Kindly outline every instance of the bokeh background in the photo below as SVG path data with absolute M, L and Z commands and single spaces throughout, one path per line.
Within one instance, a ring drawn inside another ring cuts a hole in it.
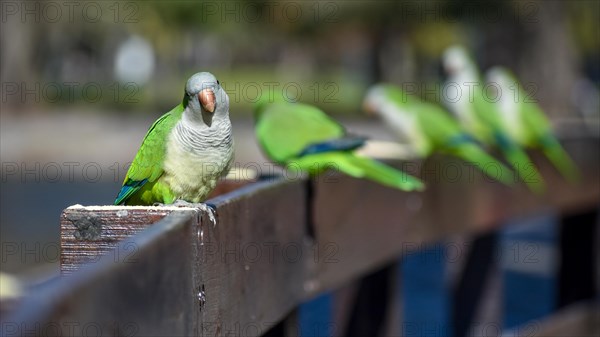
M 58 272 L 59 242 L 58 220 L 61 210 L 73 204 L 111 204 L 147 128 L 157 118 L 181 101 L 185 79 L 201 69 L 215 74 L 231 97 L 231 112 L 236 141 L 236 163 L 241 166 L 251 162 L 266 163 L 254 141 L 251 108 L 261 94 L 282 95 L 321 107 L 356 132 L 382 139 L 393 139 L 378 122 L 364 117 L 360 105 L 367 86 L 380 81 L 415 85 L 417 95 L 437 102 L 443 77 L 440 60 L 443 50 L 453 44 L 461 44 L 470 49 L 483 69 L 499 64 L 511 67 L 550 116 L 559 134 L 578 133 L 599 134 L 600 30 L 600 6 L 598 1 L 522 1 L 504 0 L 482 1 L 445 0 L 429 1 L 156 1 L 86 1 L 1 1 L 0 57 L 1 95 L 0 125 L 2 176 L 0 194 L 1 271 L 15 274 L 33 284 L 55 276 Z

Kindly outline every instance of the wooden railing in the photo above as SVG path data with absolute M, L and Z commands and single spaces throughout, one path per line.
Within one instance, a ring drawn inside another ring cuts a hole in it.
M 425 192 L 406 193 L 338 174 L 329 174 L 312 181 L 301 179 L 291 181 L 277 178 L 254 182 L 209 200 L 217 209 L 218 223 L 215 227 L 195 209 L 171 207 L 71 206 L 61 214 L 61 267 L 64 277 L 39 288 L 26 298 L 13 315 L 3 320 L 3 333 L 7 336 L 22 335 L 89 335 L 98 330 L 100 335 L 155 336 L 226 335 L 227 327 L 252 325 L 259 334 L 264 334 L 289 316 L 300 303 L 326 291 L 342 286 L 394 261 L 420 244 L 433 242 L 458 233 L 483 233 L 492 230 L 510 218 L 550 208 L 562 214 L 574 214 L 599 207 L 600 195 L 598 144 L 596 139 L 568 140 L 566 146 L 582 169 L 582 182 L 574 186 L 565 182 L 543 158 L 535 158 L 548 184 L 548 191 L 542 196 L 533 195 L 522 186 L 510 188 L 484 179 L 479 172 L 448 180 L 439 169 L 452 163 L 460 168 L 461 161 L 445 157 L 436 157 L 416 164 L 429 186 Z

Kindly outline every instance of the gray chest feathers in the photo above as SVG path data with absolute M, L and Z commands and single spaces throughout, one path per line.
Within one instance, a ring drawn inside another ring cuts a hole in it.
M 227 174 L 233 162 L 233 139 L 229 120 L 212 123 L 212 127 L 199 129 L 191 128 L 180 122 L 174 128 L 169 137 L 166 148 L 165 160 L 163 165 L 164 173 L 161 178 L 164 183 L 168 185 L 177 198 L 192 202 L 202 202 L 214 188 L 219 178 Z

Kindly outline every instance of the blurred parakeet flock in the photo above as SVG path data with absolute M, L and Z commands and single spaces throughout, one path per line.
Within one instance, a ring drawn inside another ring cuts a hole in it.
M 485 98 L 483 92 L 483 83 L 477 66 L 463 47 L 454 46 L 447 49 L 443 56 L 443 65 L 448 77 L 445 87 L 443 99 L 449 110 L 453 113 L 464 128 L 482 144 L 493 146 L 501 151 L 507 161 L 516 171 L 522 180 L 534 191 L 539 193 L 544 190 L 544 183 L 537 169 L 533 164 L 524 150 L 509 136 L 497 104 Z
M 229 117 L 229 97 L 215 77 L 206 71 L 194 74 L 186 83 L 183 102 L 159 118 L 149 129 L 127 173 L 120 191 L 114 202 L 115 205 L 138 205 L 171 204 L 182 205 L 202 202 L 215 187 L 219 178 L 227 173 L 233 161 L 233 142 L 231 124 Z M 215 223 L 214 211 L 204 203 L 195 205 L 208 213 L 211 220 Z
M 491 101 L 483 97 L 481 77 L 476 65 L 462 47 L 450 47 L 443 55 L 444 68 L 449 76 L 444 89 L 446 105 L 451 113 L 437 105 L 406 94 L 399 88 L 389 84 L 377 84 L 369 90 L 364 101 L 364 109 L 378 115 L 411 151 L 422 159 L 436 152 L 450 154 L 475 165 L 486 174 L 507 185 L 516 182 L 513 171 L 487 153 L 481 146 L 490 146 L 500 151 L 530 189 L 538 193 L 544 190 L 544 183 L 523 148 L 533 148 L 541 150 L 563 176 L 572 181 L 577 181 L 578 173 L 575 165 L 552 133 L 550 123 L 538 105 L 525 101 L 525 94 L 514 75 L 504 68 L 494 67 L 487 72 L 486 79 L 501 91 L 498 101 Z M 229 119 L 229 97 L 212 74 L 202 71 L 192 76 L 186 83 L 183 102 L 161 117 L 150 127 L 127 173 L 114 205 L 152 205 L 159 204 L 192 205 L 208 213 L 211 221 L 216 222 L 214 210 L 202 203 L 216 186 L 218 179 L 227 174 L 233 162 L 233 140 L 231 123 Z M 255 105 L 255 132 L 260 146 L 268 158 L 288 170 L 302 171 L 315 175 L 331 168 L 356 178 L 367 179 L 386 186 L 406 191 L 424 190 L 423 181 L 404 172 L 357 153 L 367 142 L 366 138 L 348 134 L 343 126 L 316 107 L 300 103 L 293 103 L 280 99 L 268 102 L 264 97 Z
M 372 87 L 368 92 L 364 101 L 364 107 L 368 112 L 379 115 L 388 127 L 405 143 L 411 146 L 419 157 L 424 158 L 435 152 L 440 152 L 453 155 L 475 165 L 485 173 L 505 184 L 509 184 L 513 181 L 511 170 L 481 149 L 473 137 L 460 128 L 457 122 L 453 120 L 449 114 L 436 104 L 425 102 L 416 97 L 408 95 L 398 87 L 387 84 L 382 84 Z
M 528 148 L 540 149 L 544 154 L 563 176 L 572 182 L 577 181 L 579 175 L 576 166 L 553 134 L 550 123 L 542 110 L 534 101 L 530 100 L 515 76 L 507 69 L 496 66 L 486 72 L 486 83 L 492 83 L 499 88 L 499 99 L 497 103 L 503 125 L 509 137 L 519 145 Z
M 395 169 L 369 158 L 359 156 L 353 152 L 365 144 L 365 138 L 348 135 L 342 126 L 319 109 L 311 105 L 281 101 L 267 102 L 263 100 L 256 105 L 255 112 L 255 130 L 258 141 L 266 155 L 272 160 L 278 164 L 289 169 L 305 171 L 311 174 L 317 174 L 327 169 L 334 169 L 356 178 L 364 178 L 391 187 L 406 191 L 421 190 L 425 187 L 420 180 L 402 171 Z

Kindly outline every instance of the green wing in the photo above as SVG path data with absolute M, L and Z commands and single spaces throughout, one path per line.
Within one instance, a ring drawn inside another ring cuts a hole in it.
M 457 122 L 450 117 L 443 109 L 434 104 L 423 101 L 417 97 L 409 95 L 397 86 L 388 84 L 382 84 L 381 87 L 386 99 L 394 104 L 401 111 L 408 111 L 416 116 L 420 128 L 430 141 L 437 145 L 444 143 L 447 139 L 460 132 L 460 128 Z
M 379 86 L 383 92 L 386 98 L 393 102 L 400 107 L 408 108 L 409 107 L 413 107 L 422 103 L 422 101 L 418 98 L 413 95 L 410 95 L 397 86 L 392 84 L 379 84 Z
M 453 119 L 439 107 L 434 104 L 424 102 L 418 112 L 421 126 L 440 151 L 456 156 L 479 167 L 481 171 L 493 178 L 507 185 L 511 184 L 512 171 L 503 164 L 488 154 L 482 149 L 478 145 L 475 139 L 470 135 L 464 132 L 455 120 Z
M 151 187 L 163 173 L 163 162 L 165 154 L 167 138 L 170 132 L 180 118 L 183 111 L 183 105 L 180 104 L 170 111 L 162 116 L 156 121 L 152 125 L 145 136 L 139 149 L 127 173 L 120 191 L 114 203 L 115 205 L 126 204 L 130 204 L 139 193 L 143 189 L 147 189 Z
M 549 121 L 539 106 L 533 102 L 523 102 L 520 106 L 520 111 L 523 123 L 525 123 L 525 135 L 524 140 L 527 146 L 539 148 L 550 161 L 565 178 L 572 182 L 577 182 L 579 179 L 579 172 L 576 165 L 561 145 L 554 135 Z
M 491 132 L 493 142 L 500 150 L 507 161 L 515 170 L 532 191 L 539 193 L 543 192 L 545 185 L 543 180 L 536 167 L 531 161 L 525 151 L 512 139 L 506 133 L 502 122 L 498 105 L 491 101 L 485 98 L 481 89 L 478 88 L 474 90 L 473 104 L 477 113 L 478 118 L 484 122 Z M 484 83 L 480 80 L 479 83 Z
M 476 87 L 473 91 L 473 105 L 478 118 L 480 120 L 492 130 L 494 131 L 498 130 L 502 130 L 503 125 L 502 120 L 500 115 L 500 111 L 497 104 L 484 96 L 482 87 Z M 484 83 L 483 81 L 479 80 L 478 83 Z
M 257 137 L 268 157 L 279 164 L 283 164 L 296 157 L 309 145 L 341 137 L 345 134 L 344 128 L 319 109 L 315 107 L 298 103 L 272 103 L 262 111 L 256 125 L 256 133 Z
M 414 177 L 403 171 L 391 167 L 372 159 L 358 156 L 348 151 L 340 151 L 338 152 L 327 152 L 304 156 L 290 163 L 287 168 L 293 170 L 304 170 L 315 174 L 325 170 L 327 168 L 331 168 L 356 178 L 364 178 L 386 186 L 399 189 L 405 191 L 424 190 L 425 187 L 422 181 Z
M 464 133 L 459 125 L 455 120 L 451 118 L 449 114 L 444 111 L 438 106 L 434 104 L 423 102 L 417 107 L 415 107 L 414 111 L 419 121 L 419 125 L 428 138 L 434 143 L 436 147 L 444 147 L 456 137 Z

